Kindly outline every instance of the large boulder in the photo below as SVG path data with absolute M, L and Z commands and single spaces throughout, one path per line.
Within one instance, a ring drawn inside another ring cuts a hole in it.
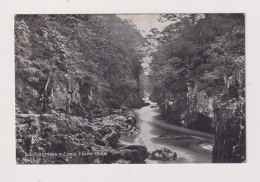
M 121 155 L 123 159 L 131 161 L 131 163 L 145 163 L 145 160 L 148 158 L 149 154 L 146 147 L 142 145 L 131 145 L 129 146 L 121 147 L 120 151 L 120 155 Z
M 107 125 L 106 125 L 97 131 L 103 136 L 107 135 L 108 134 L 112 133 L 112 129 Z
M 122 158 L 119 152 L 115 150 L 111 149 L 110 150 L 106 150 L 104 151 L 108 154 L 104 156 L 102 162 L 102 163 L 109 164 L 114 163 L 116 161 L 120 160 Z
M 120 133 L 115 131 L 112 131 L 112 133 L 108 134 L 105 136 L 105 140 L 108 142 L 109 146 L 113 147 L 111 148 L 116 148 L 118 143 L 119 143 Z
M 125 112 L 129 109 L 128 108 L 127 106 L 121 106 L 120 110 L 121 109 L 124 113 Z

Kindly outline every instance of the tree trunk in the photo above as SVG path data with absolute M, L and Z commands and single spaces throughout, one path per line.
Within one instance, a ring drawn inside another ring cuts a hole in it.
M 139 74 L 137 77 L 137 85 L 138 93 L 138 97 L 140 97 L 140 83 Z
M 225 93 L 228 93 L 229 83 L 229 78 L 227 74 L 228 73 L 224 73 L 224 85 Z
M 50 80 L 51 74 L 49 71 L 49 74 L 44 88 L 43 99 L 43 112 L 46 112 L 48 107 L 48 94 L 47 90 L 48 92 L 48 87 Z

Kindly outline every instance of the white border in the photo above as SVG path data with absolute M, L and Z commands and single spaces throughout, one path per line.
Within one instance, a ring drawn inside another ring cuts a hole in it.
M 1 173 L 0 177 L 1 181 L 37 182 L 78 181 L 118 181 L 122 182 L 146 181 L 208 181 L 212 182 L 229 181 L 243 182 L 246 181 L 260 181 L 259 162 L 260 157 L 259 142 L 260 125 L 259 114 L 260 110 L 259 97 L 260 92 L 259 85 L 259 68 L 260 62 L 259 58 L 260 28 L 259 13 L 260 1 L 256 0 L 216 0 L 212 1 L 206 0 L 178 0 L 127 0 L 94 0 L 90 1 L 86 0 L 51 0 L 5 0 L 7 1 L 0 0 L 1 4 L 0 19 L 0 35 L 1 49 L 0 60 L 0 68 L 1 90 L 0 88 L 1 104 L 0 112 L 1 120 L 0 143 L 1 149 L 0 155 Z M 38 14 L 83 13 L 160 13 L 222 13 L 235 12 L 246 13 L 246 46 L 247 90 L 247 164 L 195 164 L 131 165 L 24 165 L 16 165 L 15 160 L 15 150 L 14 99 L 14 45 L 13 18 L 14 14 Z

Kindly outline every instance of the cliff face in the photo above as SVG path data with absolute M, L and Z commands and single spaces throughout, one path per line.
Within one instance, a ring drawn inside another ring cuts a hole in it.
M 245 162 L 246 158 L 246 141 L 245 134 L 246 136 L 245 115 L 245 100 L 236 101 L 234 100 L 230 100 L 223 103 L 217 103 L 214 106 L 214 111 L 215 133 L 215 143 L 213 149 L 213 162 L 223 162 L 221 163 L 230 162 L 238 163 Z
M 122 105 L 131 108 L 137 108 L 142 107 L 144 103 L 142 99 L 139 95 L 137 91 L 128 95 L 123 96 L 124 99 L 117 97 L 108 97 L 104 95 L 95 86 L 91 85 L 86 81 L 78 81 L 72 80 L 60 81 L 54 80 L 48 91 L 48 110 L 54 110 L 61 111 L 80 116 L 85 116 L 94 112 L 102 109 L 102 114 L 108 114 L 111 109 L 120 109 Z M 30 85 L 27 84 L 17 77 L 16 82 L 16 108 L 20 110 L 21 113 L 31 111 L 41 112 L 43 105 L 43 95 L 41 95 L 39 91 Z
M 213 149 L 213 162 L 229 162 L 240 163 L 246 161 L 246 114 L 245 87 L 245 77 L 241 75 L 243 75 L 245 71 L 238 71 L 228 78 L 226 82 L 225 91 L 217 98 L 213 104 L 215 133 L 215 143 Z
M 168 94 L 165 98 L 156 98 L 160 100 L 158 104 L 161 110 L 161 114 L 169 120 L 178 125 L 189 128 L 198 130 L 213 133 L 213 122 L 214 114 L 213 107 L 214 97 L 211 97 L 206 94 L 205 91 L 198 91 L 192 88 L 188 88 L 187 92 L 172 94 L 173 95 Z

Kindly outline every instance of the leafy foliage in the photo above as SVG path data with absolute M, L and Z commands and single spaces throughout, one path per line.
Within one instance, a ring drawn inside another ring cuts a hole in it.
M 212 125 L 215 126 L 215 133 L 218 137 L 214 150 L 217 150 L 214 160 L 215 162 L 222 161 L 236 162 L 245 160 L 245 140 L 241 139 L 241 135 L 244 135 L 244 130 L 235 134 L 231 140 L 226 132 L 230 132 L 225 129 L 231 122 L 237 128 L 245 128 L 244 115 L 238 120 L 235 116 L 223 117 L 230 112 L 237 113 L 237 108 L 233 105 L 239 105 L 243 108 L 245 104 L 245 39 L 244 14 L 173 14 L 161 15 L 160 21 L 172 21 L 173 23 L 168 26 L 161 32 L 155 29 L 151 30 L 151 34 L 147 37 L 157 42 L 157 50 L 152 55 L 152 72 L 151 79 L 153 82 L 153 92 L 151 96 L 153 100 L 158 102 L 164 116 L 168 117 L 174 123 L 201 130 L 203 124 L 203 131 L 212 132 Z M 217 143 L 225 141 L 227 142 L 233 140 L 229 148 L 239 148 L 240 152 L 234 151 L 228 151 L 229 155 L 218 155 L 226 145 Z M 236 152 L 236 158 L 229 158 Z M 223 114 L 218 116 L 217 112 Z M 217 156 L 225 156 L 220 158 Z M 208 106 L 206 108 L 201 106 Z
M 144 39 L 131 23 L 122 20 L 114 15 L 17 15 L 15 19 L 15 51 L 17 104 L 22 108 L 30 106 L 27 110 L 33 109 L 40 110 L 39 102 L 47 87 L 48 92 L 48 96 L 51 96 L 52 89 L 57 90 L 57 94 L 65 92 L 68 96 L 80 86 L 87 86 L 81 92 L 80 99 L 85 102 L 79 104 L 88 105 L 92 102 L 99 107 L 110 107 L 109 103 L 113 100 L 119 105 L 127 101 L 130 92 L 134 93 L 136 103 L 140 103 L 141 98 L 138 95 L 138 81 L 141 70 L 141 64 L 139 60 L 143 58 L 143 53 L 140 48 L 144 45 Z M 130 106 L 135 105 L 132 103 L 124 103 Z M 93 97 L 91 102 L 89 97 Z M 28 93 L 33 91 L 35 93 Z

